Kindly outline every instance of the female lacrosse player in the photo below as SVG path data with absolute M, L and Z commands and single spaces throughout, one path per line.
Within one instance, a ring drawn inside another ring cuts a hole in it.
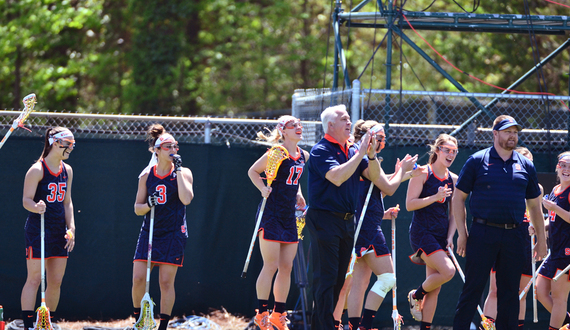
M 183 167 L 181 157 L 177 154 L 179 147 L 173 136 L 167 133 L 161 124 L 153 124 L 148 131 L 150 146 L 149 151 L 153 154 L 150 163 L 140 174 L 138 188 L 134 208 L 136 215 L 144 215 L 144 221 L 141 228 L 134 257 L 132 297 L 136 318 L 140 312 L 141 300 L 145 294 L 150 218 L 151 207 L 155 208 L 152 251 L 152 267 L 159 266 L 159 281 L 161 294 L 160 305 L 160 321 L 159 330 L 166 330 L 174 304 L 175 296 L 174 284 L 177 270 L 183 265 L 184 251 L 188 235 L 186 221 L 186 205 L 190 204 L 194 196 L 193 189 L 193 177 L 190 169 Z
M 454 263 L 447 257 L 447 247 L 453 248 L 453 237 L 456 230 L 456 225 L 451 210 L 451 200 L 454 186 L 458 176 L 448 170 L 454 161 L 458 152 L 458 146 L 455 138 L 446 134 L 440 134 L 431 147 L 427 175 L 419 176 L 411 179 L 408 188 L 406 200 L 406 207 L 408 211 L 413 211 L 413 216 L 409 231 L 410 235 L 410 242 L 414 253 L 411 257 L 412 261 L 426 265 L 426 280 L 415 290 L 410 291 L 408 295 L 411 313 L 414 319 L 421 322 L 420 330 L 430 329 L 437 304 L 438 295 L 442 285 L 452 279 L 455 273 Z
M 371 329 L 374 316 L 379 308 L 387 292 L 391 290 L 395 283 L 395 279 L 391 255 L 380 225 L 382 220 L 397 216 L 398 212 L 397 208 L 384 209 L 383 200 L 383 195 L 393 195 L 399 186 L 401 182 L 411 177 L 413 167 L 417 160 L 417 155 L 413 157 L 407 154 L 402 161 L 398 170 L 389 178 L 380 167 L 380 177 L 374 184 L 359 234 L 356 239 L 355 250 L 357 261 L 354 266 L 352 282 L 347 299 L 349 326 L 353 329 Z M 362 138 L 367 132 L 378 132 L 371 137 L 377 139 L 376 153 L 380 152 L 385 146 L 385 134 L 382 126 L 375 121 L 358 120 L 355 124 L 353 134 L 355 141 L 354 147 L 358 149 Z M 360 200 L 356 219 L 360 219 L 368 192 L 372 182 L 365 178 L 361 178 Z M 375 274 L 377 278 L 368 295 L 364 307 L 364 311 L 361 316 L 365 292 L 369 285 L 371 273 Z
M 567 302 L 570 291 L 570 276 L 567 274 L 562 275 L 557 281 L 551 281 L 555 276 L 570 263 L 570 219 L 570 152 L 567 151 L 562 153 L 558 156 L 558 163 L 556 167 L 557 178 L 560 182 L 543 201 L 543 205 L 549 212 L 550 227 L 549 228 L 550 256 L 545 260 L 537 278 L 537 298 L 542 304 L 551 314 L 549 329 L 558 329 L 569 322 L 567 311 Z
M 299 148 L 297 144 L 302 138 L 303 129 L 300 120 L 292 116 L 279 117 L 277 126 L 268 137 L 262 133 L 258 133 L 259 138 L 274 144 L 282 142 L 282 146 L 286 148 L 289 154 L 289 158 L 284 160 L 279 167 L 275 178 L 270 187 L 266 186 L 260 174 L 265 171 L 268 161 L 267 152 L 250 167 L 248 174 L 254 185 L 260 190 L 262 197 L 267 198 L 266 204 L 262 217 L 259 232 L 259 245 L 263 260 L 263 267 L 257 279 L 256 287 L 259 306 L 254 321 L 262 330 L 272 330 L 272 324 L 279 330 L 287 329 L 286 320 L 285 303 L 289 292 L 292 266 L 297 251 L 298 235 L 296 225 L 295 208 L 305 208 L 305 202 L 299 183 L 305 164 L 309 157 L 309 153 Z M 268 307 L 273 277 L 277 271 L 273 288 L 275 303 L 273 311 L 269 316 Z
M 27 266 L 27 278 L 21 294 L 21 306 L 25 330 L 32 328 L 35 317 L 35 305 L 38 288 L 41 282 L 41 214 L 44 214 L 45 232 L 45 265 L 47 284 L 45 295 L 47 306 L 53 319 L 58 306 L 61 285 L 67 263 L 68 253 L 73 250 L 75 243 L 75 227 L 71 189 L 73 174 L 72 167 L 62 161 L 69 158 L 70 153 L 74 150 L 75 142 L 73 135 L 67 128 L 55 127 L 46 131 L 43 151 L 39 160 L 32 165 L 25 176 L 23 196 L 23 206 L 29 213 L 25 226 L 25 231 Z
M 523 221 L 522 226 L 527 228 L 529 234 L 526 238 L 525 242 L 526 242 L 524 251 L 521 252 L 525 254 L 525 263 L 520 281 L 520 290 L 526 287 L 532 278 L 532 266 L 531 243 L 531 237 L 534 233 L 534 229 L 531 225 L 527 210 Z M 496 273 L 493 265 L 490 277 L 489 293 L 485 302 L 483 310 L 485 317 L 493 323 L 497 314 L 497 296 Z M 519 324 L 519 328 L 523 329 L 526 312 L 526 301 L 527 293 L 520 300 L 519 315 L 518 320 Z M 533 161 L 533 155 L 526 147 L 519 147 L 514 150 Z M 539 184 L 542 194 L 543 192 L 543 187 Z

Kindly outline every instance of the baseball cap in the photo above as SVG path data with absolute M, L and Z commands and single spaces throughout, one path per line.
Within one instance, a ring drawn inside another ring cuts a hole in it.
M 524 128 L 516 122 L 513 118 L 509 117 L 502 120 L 493 127 L 493 131 L 494 130 L 500 131 L 513 126 L 517 126 L 518 131 L 520 131 Z

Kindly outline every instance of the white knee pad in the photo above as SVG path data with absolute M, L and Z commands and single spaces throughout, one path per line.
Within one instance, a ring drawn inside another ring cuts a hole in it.
M 378 275 L 377 280 L 372 287 L 371 290 L 373 292 L 384 298 L 389 291 L 393 288 L 396 283 L 396 279 L 394 275 L 394 273 L 386 273 Z

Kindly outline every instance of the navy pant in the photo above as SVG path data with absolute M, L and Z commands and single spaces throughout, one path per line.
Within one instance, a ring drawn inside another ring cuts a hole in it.
M 519 301 L 518 296 L 520 279 L 524 263 L 525 252 L 523 254 L 525 236 L 529 233 L 521 226 L 514 229 L 504 229 L 481 224 L 473 223 L 470 230 L 466 248 L 466 259 L 465 272 L 466 280 L 456 308 L 456 312 L 453 325 L 453 330 L 468 330 L 475 314 L 483 292 L 488 282 L 491 268 L 495 263 L 497 284 L 497 306 L 496 329 L 501 330 L 509 329 L 518 330 Z
M 350 260 L 355 231 L 354 220 L 344 220 L 326 211 L 316 210 L 309 208 L 306 217 L 306 225 L 311 235 L 311 257 L 313 272 L 313 312 L 311 330 L 329 330 L 334 329 L 334 321 L 333 312 L 343 285 Z

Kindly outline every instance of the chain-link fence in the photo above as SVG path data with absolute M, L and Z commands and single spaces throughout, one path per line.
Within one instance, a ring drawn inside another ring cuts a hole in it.
M 320 112 L 330 105 L 345 104 L 351 113 L 353 121 L 359 118 L 386 123 L 386 130 L 390 145 L 415 146 L 422 146 L 432 141 L 441 133 L 453 134 L 463 146 L 489 146 L 492 142 L 491 124 L 497 115 L 506 114 L 515 118 L 524 128 L 519 137 L 520 143 L 535 151 L 560 150 L 568 148 L 570 119 L 568 106 L 570 97 L 558 96 L 464 93 L 381 90 L 360 90 L 355 83 L 353 89 L 336 92 L 328 90 L 297 90 L 293 99 L 293 114 L 305 120 L 318 120 Z
M 149 126 L 154 123 L 160 123 L 181 142 L 200 143 L 225 144 L 229 146 L 233 144 L 247 145 L 263 143 L 256 139 L 258 132 L 264 132 L 267 136 L 275 127 L 278 120 L 260 119 L 241 119 L 229 118 L 195 117 L 154 116 L 140 115 L 113 115 L 74 113 L 37 112 L 31 113 L 25 124 L 31 131 L 20 128 L 13 133 L 14 136 L 25 136 L 32 137 L 43 136 L 47 128 L 54 126 L 61 126 L 69 128 L 74 134 L 75 138 L 104 139 L 144 140 Z M 303 122 L 305 139 L 299 144 L 311 146 L 322 130 L 320 122 Z M 17 111 L 0 111 L 0 133 L 5 135 L 14 120 L 21 113 Z

